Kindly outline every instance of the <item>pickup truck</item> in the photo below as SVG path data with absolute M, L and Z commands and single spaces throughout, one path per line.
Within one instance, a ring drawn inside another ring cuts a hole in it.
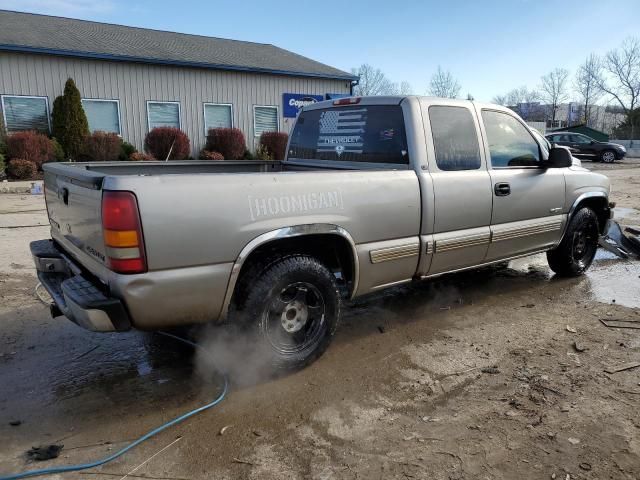
M 30 244 L 39 278 L 53 298 L 52 316 L 64 315 L 82 327 L 95 331 L 152 330 L 207 323 L 234 322 L 253 333 L 261 348 L 266 347 L 274 367 L 289 369 L 307 365 L 326 349 L 338 325 L 342 301 L 397 285 L 547 251 L 550 268 L 559 275 L 580 275 L 590 266 L 597 249 L 598 238 L 611 214 L 608 178 L 573 165 L 567 148 L 553 148 L 538 139 L 513 111 L 496 105 L 431 97 L 351 97 L 304 106 L 292 130 L 285 161 L 202 161 L 74 163 L 44 164 L 45 195 L 52 237 Z

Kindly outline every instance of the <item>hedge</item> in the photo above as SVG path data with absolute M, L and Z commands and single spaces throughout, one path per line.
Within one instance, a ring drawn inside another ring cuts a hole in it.
M 246 144 L 244 135 L 241 130 L 234 128 L 213 128 L 208 130 L 206 146 L 205 150 L 218 152 L 223 155 L 224 159 L 231 160 L 242 159 L 246 149 Z
M 177 128 L 171 127 L 157 127 L 152 130 L 146 135 L 144 143 L 145 151 L 156 159 L 161 160 L 169 159 L 172 160 L 180 160 L 188 158 L 190 151 L 190 142 L 188 137 L 184 132 Z

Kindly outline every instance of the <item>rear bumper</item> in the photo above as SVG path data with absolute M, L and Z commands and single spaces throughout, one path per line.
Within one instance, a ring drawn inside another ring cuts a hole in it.
M 131 323 L 125 307 L 119 299 L 109 296 L 101 283 L 85 273 L 60 250 L 52 240 L 40 240 L 31 242 L 30 247 L 34 260 L 39 280 L 51 296 L 54 302 L 51 309 L 53 315 L 60 313 L 78 325 L 91 331 L 104 332 L 125 331 L 131 329 Z

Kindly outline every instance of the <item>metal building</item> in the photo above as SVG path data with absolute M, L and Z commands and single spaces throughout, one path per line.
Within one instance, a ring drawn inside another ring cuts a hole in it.
M 0 105 L 8 132 L 30 129 L 50 131 L 50 112 L 54 99 L 62 94 L 66 78 L 73 78 L 81 94 L 90 129 L 115 132 L 142 151 L 145 134 L 156 126 L 177 126 L 186 132 L 191 141 L 193 156 L 204 146 L 206 131 L 212 127 L 238 127 L 244 132 L 249 148 L 254 148 L 261 131 L 289 131 L 299 107 L 305 103 L 349 94 L 356 76 L 272 45 L 129 27 L 64 18 L 0 10 Z

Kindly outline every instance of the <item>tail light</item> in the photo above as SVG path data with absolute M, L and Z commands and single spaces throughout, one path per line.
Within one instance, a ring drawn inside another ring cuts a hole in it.
M 132 192 L 122 191 L 104 191 L 102 199 L 102 221 L 104 240 L 106 249 L 107 265 L 113 272 L 128 274 L 147 272 L 144 244 L 138 207 L 136 197 Z

